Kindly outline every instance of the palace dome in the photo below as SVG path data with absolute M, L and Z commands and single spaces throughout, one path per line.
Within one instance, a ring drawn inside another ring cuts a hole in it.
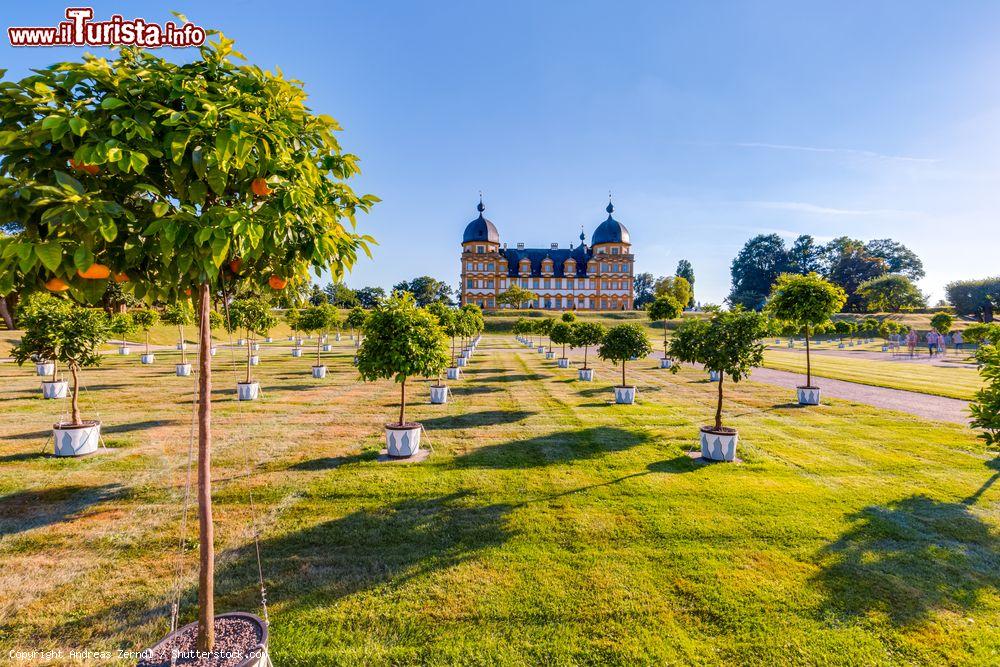
M 613 205 L 610 201 L 606 209 L 608 213 L 608 218 L 597 227 L 592 236 L 591 246 L 596 246 L 600 244 L 615 243 L 619 243 L 630 244 L 630 239 L 629 232 L 625 226 L 614 219 L 611 215 L 614 209 Z
M 463 243 L 475 242 L 479 241 L 499 244 L 499 234 L 494 224 L 483 216 L 483 212 L 485 207 L 481 200 L 477 207 L 479 212 L 479 216 L 468 224 L 463 235 Z

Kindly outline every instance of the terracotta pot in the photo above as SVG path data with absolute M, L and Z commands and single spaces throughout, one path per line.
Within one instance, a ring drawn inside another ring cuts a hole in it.
M 61 422 L 53 425 L 54 447 L 54 455 L 59 457 L 72 456 L 80 456 L 93 453 L 99 448 L 101 423 L 97 421 L 88 420 L 80 425 L 74 425 L 69 423 Z
M 406 424 L 402 426 L 395 424 L 385 424 L 386 443 L 389 456 L 403 458 L 412 456 L 419 451 L 420 440 L 422 428 L 420 424 Z
M 700 444 L 702 457 L 712 460 L 725 461 L 735 461 L 738 441 L 738 433 L 732 429 L 725 429 L 721 432 L 715 431 L 714 427 L 704 426 L 700 430 Z

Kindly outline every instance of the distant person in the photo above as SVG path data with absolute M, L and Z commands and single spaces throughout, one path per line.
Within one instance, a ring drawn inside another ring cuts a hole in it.
M 926 334 L 925 339 L 928 349 L 929 356 L 933 357 L 937 348 L 937 337 L 938 335 L 936 331 L 931 330 Z
M 952 334 L 952 339 L 954 348 L 957 355 L 961 351 L 964 343 L 964 339 L 960 331 L 957 331 Z
M 945 335 L 939 332 L 937 335 L 937 349 L 938 355 L 943 356 L 945 353 L 947 345 Z
M 912 359 L 915 355 L 915 351 L 918 340 L 918 337 L 914 329 L 910 329 L 906 337 L 906 342 L 909 354 Z

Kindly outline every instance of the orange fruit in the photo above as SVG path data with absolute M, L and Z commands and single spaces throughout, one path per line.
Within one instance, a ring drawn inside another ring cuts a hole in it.
M 70 159 L 69 164 L 72 169 L 85 172 L 93 176 L 100 172 L 98 165 L 91 165 L 83 163 L 77 163 L 74 159 Z
M 192 293 L 190 288 L 188 288 L 185 290 L 185 294 L 188 296 L 192 295 L 190 294 Z
M 266 180 L 263 178 L 259 177 L 252 180 L 251 189 L 254 194 L 258 196 L 265 196 L 270 194 L 273 190 L 268 186 Z
M 81 278 L 88 279 L 107 279 L 110 275 L 110 269 L 104 265 L 95 263 L 83 271 L 77 269 L 77 273 Z
M 45 284 L 46 289 L 53 292 L 60 292 L 65 291 L 69 289 L 69 285 L 63 280 L 57 277 L 53 277 L 48 281 Z
M 272 275 L 269 279 L 268 283 L 271 288 L 277 290 L 281 290 L 285 288 L 287 284 L 287 280 L 281 277 L 276 275 Z
M 229 266 L 230 270 L 234 273 L 238 273 L 242 265 L 242 260 L 239 258 L 234 258 L 229 262 Z
M 115 283 L 122 283 L 129 282 L 130 278 L 124 273 L 114 273 L 113 276 Z

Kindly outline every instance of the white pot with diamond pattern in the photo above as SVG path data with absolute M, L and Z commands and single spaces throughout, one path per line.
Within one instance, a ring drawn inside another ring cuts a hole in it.
M 53 362 L 48 361 L 44 362 L 36 363 L 36 375 L 43 377 L 51 376 L 54 372 L 55 367 Z
M 449 367 L 446 372 L 447 373 L 446 377 L 450 380 L 459 380 L 461 372 L 458 367 Z
M 456 360 L 456 365 L 459 367 L 465 367 L 467 364 L 467 359 L 464 357 L 459 356 Z
M 709 370 L 709 378 L 710 382 L 719 382 L 720 378 L 720 371 Z
M 578 377 L 580 381 L 593 381 L 594 374 L 594 370 L 587 368 L 588 369 L 581 368 L 578 372 Z
M 550 360 L 554 358 L 554 352 L 548 350 L 545 354 L 545 359 Z
M 271 343 L 273 342 L 273 338 L 269 336 L 264 338 L 264 342 L 267 343 Z
M 130 347 L 126 346 L 120 346 L 118 349 L 118 355 L 122 356 L 126 356 L 130 355 Z
M 58 423 L 53 426 L 54 446 L 54 455 L 59 457 L 80 456 L 93 453 L 99 448 L 101 422 L 89 420 L 79 425 L 74 425 L 70 423 Z
M 238 396 L 239 401 L 250 401 L 255 400 L 259 397 L 260 387 L 259 382 L 253 381 L 255 382 L 237 382 Z
M 210 356 L 214 356 L 213 357 L 217 355 L 218 349 L 215 345 L 210 348 Z
M 401 424 L 385 424 L 385 430 L 386 444 L 388 455 L 394 457 L 403 458 L 415 455 L 419 450 L 421 432 L 422 428 L 419 423 Z
M 326 377 L 327 366 L 323 365 L 313 365 L 312 368 L 312 377 L 316 379 L 321 379 Z
M 557 360 L 557 364 L 559 368 L 569 368 L 569 359 L 567 358 L 561 358 Z
M 734 461 L 736 457 L 736 450 L 738 442 L 738 433 L 733 429 L 724 429 L 718 432 L 713 427 L 705 426 L 700 428 L 700 444 L 702 457 L 707 459 L 721 461 Z
M 298 347 L 294 347 L 291 352 L 292 356 L 297 358 L 302 356 L 303 350 L 302 352 L 302 348 Z
M 540 354 L 543 353 L 544 353 L 545 349 L 544 346 L 540 345 L 536 347 L 536 352 Z
M 189 363 L 185 363 L 181 364 L 175 364 L 175 370 L 177 377 L 183 377 L 190 376 L 192 371 L 192 365 Z
M 254 354 L 249 357 L 249 361 L 250 365 L 255 366 L 259 365 L 260 361 L 260 359 L 259 355 Z
M 673 363 L 672 359 L 667 358 L 663 357 L 665 358 L 661 358 L 660 369 L 668 369 L 672 367 Z
M 332 350 L 332 345 L 330 344 L 323 344 L 321 348 L 323 352 L 331 352 Z
M 145 365 L 149 365 L 153 364 L 155 360 L 155 356 L 153 353 L 141 355 L 141 363 Z
M 57 381 L 42 381 L 42 390 L 43 398 L 48 399 L 55 399 L 66 398 L 68 389 L 68 383 L 64 380 Z
M 634 404 L 637 391 L 637 387 L 633 386 L 614 386 L 615 404 Z
M 820 401 L 820 387 L 799 386 L 797 389 L 797 394 L 799 405 L 819 405 Z
M 246 343 L 246 340 L 243 338 L 238 338 L 236 342 L 237 346 L 243 347 Z
M 179 351 L 186 351 L 187 348 L 186 343 L 179 343 L 177 344 L 176 345 L 176 349 Z
M 432 404 L 443 404 L 447 403 L 449 391 L 447 385 L 430 385 L 430 399 Z

